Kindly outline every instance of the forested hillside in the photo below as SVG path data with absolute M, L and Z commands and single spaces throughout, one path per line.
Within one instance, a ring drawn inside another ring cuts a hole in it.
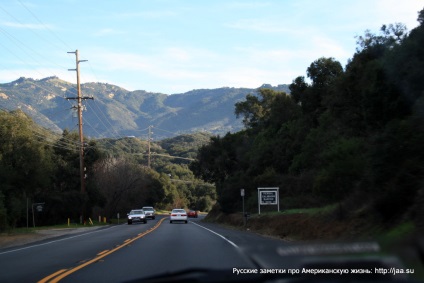
M 40 127 L 22 111 L 0 111 L 0 231 L 25 226 L 35 218 L 37 225 L 60 224 L 66 223 L 68 218 L 75 223 L 82 221 L 81 215 L 86 222 L 88 218 L 97 219 L 100 215 L 108 219 L 117 217 L 118 213 L 123 217 L 132 209 L 148 205 L 152 205 L 159 209 L 170 209 L 174 207 L 181 207 L 209 211 L 216 200 L 215 187 L 196 178 L 187 166 L 191 158 L 202 144 L 207 143 L 209 136 L 205 134 L 186 135 L 162 141 L 163 148 L 158 142 L 150 142 L 151 156 L 151 167 L 147 166 L 148 154 L 148 142 L 137 138 L 103 139 L 84 139 L 85 192 L 81 190 L 79 155 L 79 133 L 66 131 L 59 135 Z M 33 213 L 32 206 L 38 203 L 44 203 L 43 211 Z
M 45 203 L 44 212 L 36 215 L 39 224 L 65 223 L 68 218 L 78 222 L 84 207 L 83 215 L 114 217 L 119 213 L 123 215 L 131 209 L 145 205 L 153 205 L 158 208 L 183 207 L 209 211 L 217 200 L 223 213 L 241 211 L 240 189 L 246 189 L 246 210 L 257 211 L 257 187 L 280 187 L 281 209 L 336 206 L 340 219 L 359 214 L 374 217 L 382 223 L 392 223 L 398 220 L 411 220 L 422 227 L 424 216 L 424 147 L 424 42 L 424 10 L 419 13 L 419 26 L 408 33 L 402 24 L 384 25 L 378 34 L 368 32 L 357 38 L 357 49 L 345 68 L 333 58 L 317 58 L 306 70 L 307 77 L 298 76 L 289 87 L 290 94 L 265 86 L 237 101 L 231 110 L 243 120 L 244 130 L 211 136 L 203 132 L 157 141 L 132 137 L 85 139 L 84 152 L 86 192 L 81 191 L 79 169 L 79 138 L 77 132 L 65 130 L 60 134 L 42 128 L 21 110 L 0 112 L 0 230 L 27 225 L 27 214 L 33 203 Z M 143 102 L 124 97 L 130 93 L 115 91 L 114 102 L 129 99 L 138 111 L 147 105 L 159 105 L 161 110 L 181 107 L 183 97 L 176 96 L 169 99 L 169 105 L 164 105 L 161 96 L 148 95 Z M 211 103 L 211 93 L 202 89 L 203 96 L 179 117 L 186 122 L 207 108 L 222 105 L 223 101 Z M 130 111 L 125 107 L 118 108 L 124 113 Z M 176 116 L 171 122 L 182 121 Z
M 155 126 L 154 136 L 156 140 L 172 137 L 181 134 L 186 134 L 204 131 L 216 134 L 223 134 L 240 130 L 243 125 L 234 115 L 234 104 L 243 99 L 248 93 L 254 93 L 256 89 L 223 87 L 215 89 L 200 89 L 182 93 L 169 95 L 141 90 L 129 91 L 121 87 L 105 83 L 86 83 L 81 85 L 83 100 L 84 133 L 90 138 L 105 138 L 131 136 L 146 138 L 148 126 Z M 73 130 L 77 128 L 78 121 L 75 109 L 75 99 L 77 95 L 77 89 L 76 85 L 62 80 L 57 77 L 50 77 L 38 80 L 23 77 L 9 83 L 0 84 L 0 97 L 1 109 L 12 110 L 20 109 L 27 114 L 38 124 L 59 133 L 64 129 Z M 289 85 L 281 85 L 274 87 L 267 85 L 261 86 L 278 90 L 287 90 Z
M 367 32 L 362 36 L 357 37 L 357 50 L 344 69 L 334 58 L 319 58 L 306 69 L 307 78 L 300 76 L 294 79 L 290 87 L 291 95 L 268 89 L 261 89 L 258 96 L 248 95 L 245 100 L 236 104 L 235 111 L 243 120 L 246 130 L 213 137 L 210 143 L 199 150 L 198 159 L 189 166 L 197 176 L 216 184 L 220 208 L 227 213 L 241 211 L 240 188 L 245 189 L 247 210 L 257 212 L 257 187 L 280 187 L 281 209 L 317 207 L 337 204 L 339 216 L 343 218 L 359 212 L 387 223 L 397 220 L 411 219 L 422 224 L 424 201 L 424 147 L 424 48 L 424 10 L 419 13 L 418 21 L 420 25 L 409 33 L 402 24 L 384 25 L 378 34 Z

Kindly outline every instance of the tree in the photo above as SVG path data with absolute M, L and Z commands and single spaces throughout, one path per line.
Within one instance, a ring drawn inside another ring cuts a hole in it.
M 312 63 L 307 69 L 307 73 L 308 77 L 312 80 L 312 87 L 322 91 L 328 90 L 328 87 L 331 86 L 334 81 L 343 73 L 343 69 L 340 63 L 333 58 L 326 58 L 322 57 Z
M 238 119 L 243 114 L 243 124 L 247 127 L 253 128 L 259 126 L 260 121 L 265 115 L 264 110 L 258 97 L 250 94 L 246 96 L 246 101 L 236 103 L 235 108 L 235 113 Z
M 70 132 L 65 129 L 62 134 L 61 138 L 57 140 L 54 147 L 56 168 L 55 181 L 55 190 L 60 192 L 69 191 L 80 191 L 81 186 L 80 183 L 80 173 L 79 150 L 80 143 L 79 140 L 79 136 L 77 132 Z
M 33 200 L 41 192 L 46 190 L 50 187 L 53 168 L 52 157 L 52 152 L 43 138 L 44 130 L 40 128 L 25 114 L 21 111 L 15 111 L 11 112 L 0 112 L 0 192 L 5 198 L 4 203 L 7 214 L 7 222 L 11 227 L 15 227 L 19 221 L 23 222 L 26 215 L 25 211 L 27 199 Z
M 109 217 L 113 217 L 119 212 L 125 213 L 135 208 L 148 205 L 155 206 L 162 203 L 166 197 L 166 189 L 163 183 L 162 176 L 158 173 L 147 167 L 134 163 L 134 160 L 123 158 L 108 158 L 97 162 L 94 168 L 94 179 L 99 189 L 99 193 L 103 195 L 106 201 L 104 209 L 104 213 Z
M 417 21 L 421 24 L 419 25 L 423 25 L 424 23 L 424 9 L 418 12 L 418 16 Z
M 389 221 L 402 214 L 413 204 L 418 192 L 422 187 L 422 182 L 424 174 L 424 167 L 422 161 L 424 158 L 424 151 L 421 145 L 424 140 L 424 129 L 421 117 L 416 116 L 403 120 L 393 120 L 386 126 L 384 132 L 380 133 L 375 139 L 369 154 L 371 162 L 371 173 L 373 183 L 375 198 L 374 196 L 376 208 L 385 219 Z
M 246 100 L 235 104 L 235 113 L 237 117 L 243 116 L 243 122 L 247 128 L 254 129 L 258 127 L 265 127 L 269 124 L 271 124 L 275 127 L 279 127 L 281 123 L 292 119 L 299 113 L 294 101 L 290 96 L 283 92 L 278 92 L 271 89 L 263 88 L 258 90 L 258 97 L 250 94 L 246 96 Z
M 229 133 L 222 138 L 219 136 L 211 137 L 210 143 L 201 147 L 198 152 L 197 160 L 192 162 L 189 167 L 193 172 L 196 177 L 200 177 L 207 182 L 211 183 L 220 184 L 236 169 L 239 161 L 236 148 L 243 142 L 243 132 L 240 132 L 234 135 Z
M 300 103 L 301 102 L 301 98 L 309 86 L 305 81 L 305 77 L 301 76 L 300 76 L 293 80 L 292 84 L 289 85 L 290 93 L 290 94 L 292 98 L 296 103 Z
M 212 137 L 210 143 L 201 147 L 198 152 L 197 160 L 190 163 L 190 168 L 196 177 L 201 178 L 206 182 L 215 184 L 217 192 L 217 197 L 222 207 L 228 211 L 233 209 L 233 205 L 225 205 L 226 202 L 231 203 L 233 200 L 232 195 L 233 197 L 240 188 L 236 185 L 229 186 L 228 183 L 231 183 L 230 178 L 233 179 L 239 172 L 248 166 L 243 158 L 245 155 L 244 151 L 246 147 L 245 143 L 247 142 L 246 135 L 244 131 L 233 134 L 228 133 L 222 138 L 218 136 Z
M 326 58 L 322 57 L 311 63 L 311 64 L 307 69 L 307 76 L 311 79 L 312 83 L 310 85 L 305 82 L 304 77 L 297 77 L 289 87 L 292 92 L 292 96 L 295 102 L 299 104 L 307 120 L 309 121 L 310 127 L 317 127 L 319 117 L 327 108 L 326 101 L 330 99 L 334 90 L 334 84 L 343 74 L 343 69 L 340 63 L 333 58 Z
M 373 34 L 370 30 L 366 30 L 364 36 L 357 36 L 357 52 L 359 53 L 368 49 L 380 52 L 391 49 L 395 46 L 401 44 L 403 40 L 407 37 L 408 33 L 405 25 L 401 23 L 394 23 L 396 24 L 383 25 L 380 30 L 380 35 Z
M 330 203 L 336 201 L 340 201 L 353 193 L 359 184 L 367 167 L 367 161 L 368 161 L 362 153 L 365 149 L 363 142 L 359 139 L 355 138 L 345 139 L 347 138 L 340 138 L 332 143 L 321 152 L 321 157 L 322 163 L 314 181 L 314 189 L 317 194 L 323 196 Z

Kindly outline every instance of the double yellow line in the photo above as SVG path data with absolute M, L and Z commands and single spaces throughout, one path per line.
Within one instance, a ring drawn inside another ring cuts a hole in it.
M 122 248 L 152 232 L 157 229 L 166 218 L 166 217 L 159 220 L 153 227 L 146 231 L 139 234 L 135 237 L 127 240 L 122 244 L 118 246 L 111 250 L 106 250 L 101 252 L 96 255 L 96 257 L 81 264 L 73 268 L 69 269 L 63 269 L 56 272 L 38 281 L 38 283 L 54 283 L 58 282 L 62 279 L 75 272 L 93 263 L 97 262 L 101 259 L 113 253 Z

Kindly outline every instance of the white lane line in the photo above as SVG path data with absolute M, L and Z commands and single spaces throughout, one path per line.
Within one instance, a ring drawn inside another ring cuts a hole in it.
M 0 251 L 0 255 L 10 253 L 28 249 L 41 246 L 47 245 L 53 243 L 59 242 L 70 239 L 79 237 L 106 230 L 117 227 L 118 226 L 114 226 L 104 229 L 99 229 L 94 231 L 81 234 L 74 236 L 68 237 L 61 239 L 51 241 L 40 244 L 37 244 L 29 246 L 22 248 L 14 249 L 9 251 L 1 252 Z M 65 234 L 58 236 L 58 237 L 66 235 L 67 234 Z
M 191 223 L 200 227 L 220 237 L 229 243 L 233 246 L 238 249 L 240 249 L 235 243 L 229 240 L 222 235 L 218 233 L 217 233 L 214 231 L 207 228 L 192 221 L 191 222 Z

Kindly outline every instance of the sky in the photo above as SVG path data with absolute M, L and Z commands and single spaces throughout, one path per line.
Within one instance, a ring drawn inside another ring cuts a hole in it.
M 75 69 L 75 54 L 69 53 L 78 50 L 80 60 L 89 60 L 79 63 L 81 83 L 100 82 L 117 85 L 131 91 L 140 90 L 170 94 L 182 93 L 195 89 L 210 89 L 224 87 L 240 87 L 255 88 L 265 84 L 290 84 L 297 76 L 306 76 L 306 70 L 312 62 L 322 57 L 333 57 L 344 66 L 356 51 L 356 37 L 364 34 L 367 29 L 376 34 L 383 24 L 404 23 L 410 31 L 417 26 L 418 12 L 424 8 L 424 0 L 354 0 L 348 1 L 334 0 L 126 0 L 0 0 L 0 83 L 7 83 L 22 77 L 37 79 L 54 76 L 76 84 L 76 73 L 67 69 Z

